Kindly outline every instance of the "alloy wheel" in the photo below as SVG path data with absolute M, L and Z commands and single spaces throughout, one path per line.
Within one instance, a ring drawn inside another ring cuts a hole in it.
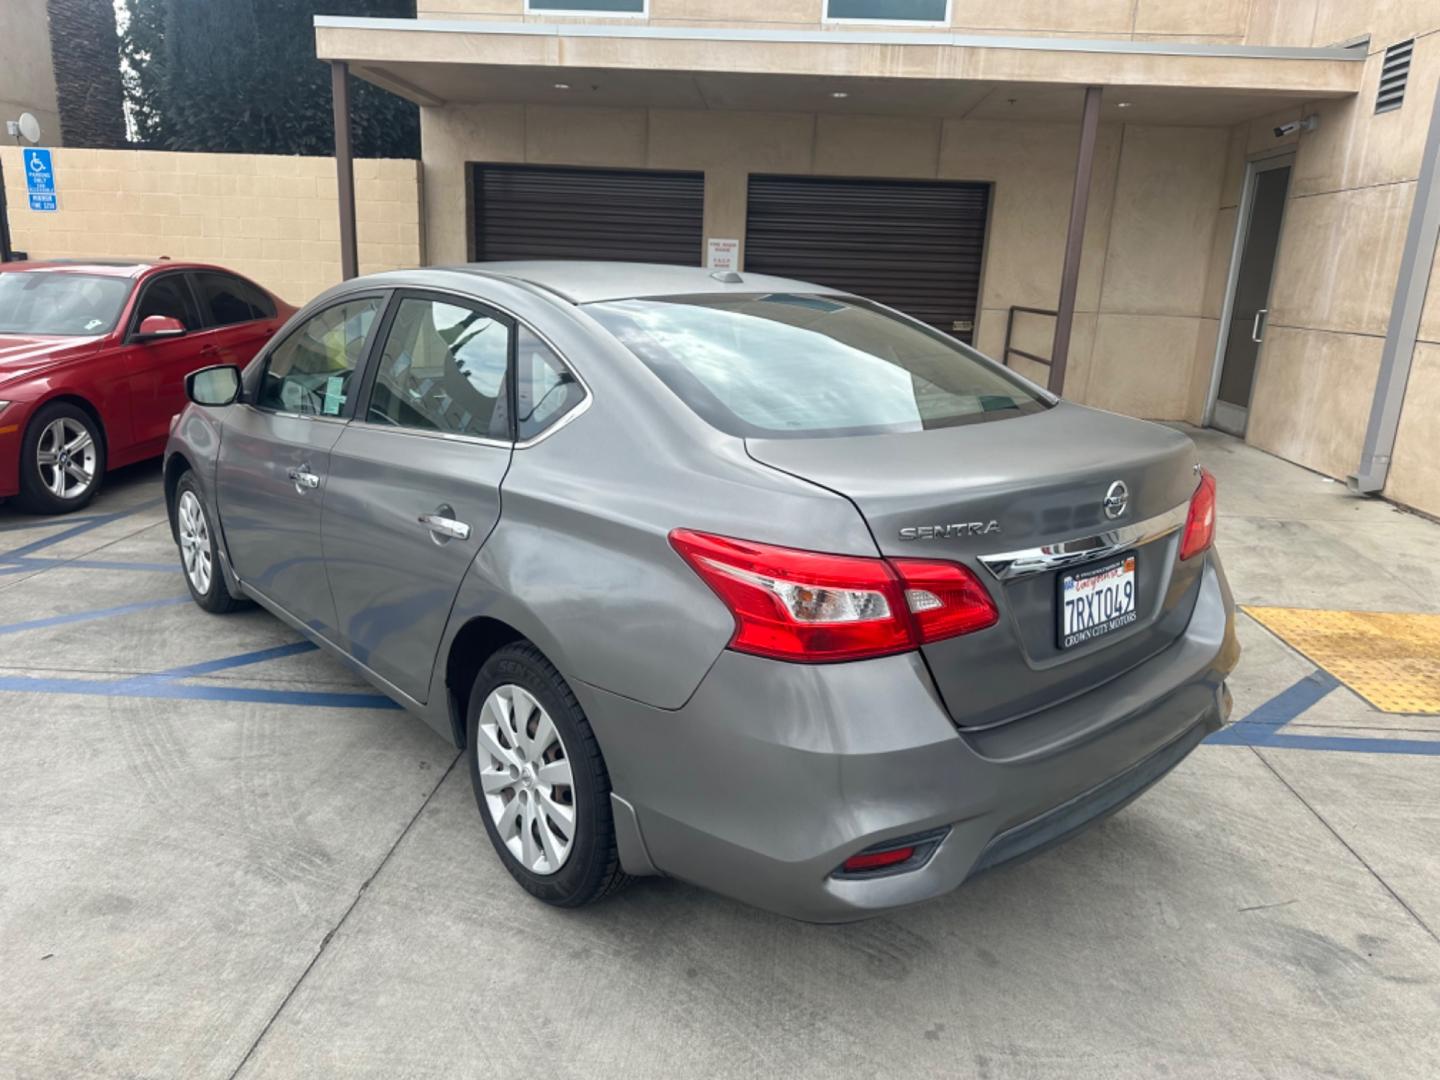
M 207 519 L 195 493 L 187 490 L 181 494 L 178 506 L 178 528 L 180 544 L 187 577 L 197 592 L 203 595 L 209 592 L 213 572 L 212 555 Z
M 565 863 L 575 840 L 577 812 L 570 761 L 563 741 L 549 714 L 533 695 L 515 684 L 505 684 L 494 689 L 483 703 L 477 723 L 479 778 L 486 808 L 500 838 L 513 857 L 529 872 L 543 876 L 556 873 Z
M 63 416 L 52 421 L 42 429 L 37 445 L 36 464 L 41 484 L 55 497 L 68 500 L 79 498 L 94 484 L 98 458 L 98 451 L 91 433 L 76 419 Z

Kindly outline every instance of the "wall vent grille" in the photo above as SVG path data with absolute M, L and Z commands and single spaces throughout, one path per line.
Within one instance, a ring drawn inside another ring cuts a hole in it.
M 1403 102 L 1414 45 L 1414 38 L 1389 46 L 1385 53 L 1375 107 L 1376 114 L 1399 109 Z

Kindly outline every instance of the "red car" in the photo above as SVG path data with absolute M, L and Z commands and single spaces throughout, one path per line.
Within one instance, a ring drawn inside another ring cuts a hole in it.
M 221 363 L 244 365 L 295 310 L 247 279 L 219 267 L 181 262 L 27 262 L 0 264 L 0 500 L 17 495 L 22 508 L 39 513 L 63 513 L 81 508 L 93 499 L 105 471 L 162 454 L 172 419 L 185 406 L 185 376 L 198 368 Z

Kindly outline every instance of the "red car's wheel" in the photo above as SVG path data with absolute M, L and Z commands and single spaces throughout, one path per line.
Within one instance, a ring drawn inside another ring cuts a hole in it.
M 97 423 L 81 408 L 66 402 L 56 402 L 39 409 L 27 427 L 21 455 L 19 504 L 31 513 L 58 514 L 75 511 L 89 504 L 98 490 L 105 468 L 105 444 Z

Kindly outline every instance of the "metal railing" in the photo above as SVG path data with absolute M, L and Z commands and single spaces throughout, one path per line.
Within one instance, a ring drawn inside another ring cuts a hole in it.
M 1002 362 L 1009 367 L 1009 359 L 1012 354 L 1049 367 L 1052 362 L 1050 358 L 1040 356 L 1012 346 L 1015 318 L 1017 313 L 1039 315 L 1054 318 L 1059 314 L 1056 310 L 1012 305 L 1008 310 L 1007 325 Z

